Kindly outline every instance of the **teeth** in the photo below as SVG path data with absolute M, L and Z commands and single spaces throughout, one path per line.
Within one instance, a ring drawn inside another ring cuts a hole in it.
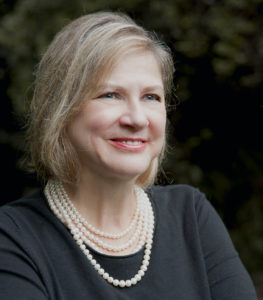
M 142 144 L 142 141 L 129 141 L 131 140 L 128 141 L 124 140 L 120 142 L 130 145 L 138 145 Z

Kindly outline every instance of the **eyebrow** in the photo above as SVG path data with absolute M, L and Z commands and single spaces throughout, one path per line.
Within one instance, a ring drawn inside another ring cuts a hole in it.
M 99 84 L 98 89 L 101 90 L 108 89 L 121 90 L 125 90 L 125 87 L 115 84 L 106 84 L 102 85 L 104 84 L 100 85 Z M 159 91 L 164 92 L 164 87 L 162 85 L 156 84 L 157 85 L 152 85 L 144 87 L 143 89 L 144 91 L 155 90 L 161 90 Z

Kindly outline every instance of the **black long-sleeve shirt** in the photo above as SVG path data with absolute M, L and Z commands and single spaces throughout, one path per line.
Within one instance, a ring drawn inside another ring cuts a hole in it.
M 69 231 L 57 218 L 49 208 L 43 192 L 39 191 L 29 196 L 4 206 L 0 210 L 0 300 L 7 300 L 48 300 L 115 299 L 187 300 L 253 300 L 257 299 L 253 285 L 233 246 L 225 227 L 218 215 L 202 193 L 196 189 L 185 185 L 175 185 L 166 187 L 152 187 L 148 193 L 153 206 L 155 217 L 155 227 L 152 253 L 149 267 L 141 281 L 134 286 L 127 288 L 114 287 L 101 278 L 80 249 L 72 237 Z M 141 264 L 144 252 L 143 248 L 135 254 L 123 256 L 112 256 L 100 254 L 90 249 L 99 264 L 112 276 L 119 279 L 129 279 L 136 274 Z

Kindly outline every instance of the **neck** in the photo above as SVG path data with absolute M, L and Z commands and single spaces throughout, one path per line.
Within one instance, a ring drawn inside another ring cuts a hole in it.
M 114 233 L 125 229 L 129 224 L 136 209 L 136 199 L 134 191 L 134 180 L 130 181 L 110 180 L 105 180 L 105 178 L 98 179 L 93 176 L 89 176 L 86 174 L 74 185 L 69 185 L 63 184 L 71 200 L 77 209 L 86 220 L 100 230 Z

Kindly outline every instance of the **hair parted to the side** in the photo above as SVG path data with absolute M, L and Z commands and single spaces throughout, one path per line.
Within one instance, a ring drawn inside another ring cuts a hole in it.
M 27 134 L 29 149 L 30 164 L 33 169 L 44 182 L 51 178 L 57 178 L 64 182 L 75 183 L 78 179 L 79 162 L 75 150 L 67 137 L 66 128 L 72 118 L 78 113 L 83 103 L 83 98 L 87 99 L 110 72 L 123 55 L 135 50 L 151 51 L 155 56 L 162 73 L 166 99 L 170 94 L 172 88 L 173 74 L 174 70 L 172 57 L 169 48 L 159 41 L 156 36 L 148 32 L 136 24 L 133 20 L 123 13 L 101 12 L 83 16 L 70 23 L 57 34 L 47 50 L 39 64 L 36 74 L 35 87 L 30 109 Z M 164 152 L 163 150 L 159 158 L 154 159 L 146 172 L 137 178 L 137 184 L 144 187 L 153 183 L 157 173 L 159 164 Z

